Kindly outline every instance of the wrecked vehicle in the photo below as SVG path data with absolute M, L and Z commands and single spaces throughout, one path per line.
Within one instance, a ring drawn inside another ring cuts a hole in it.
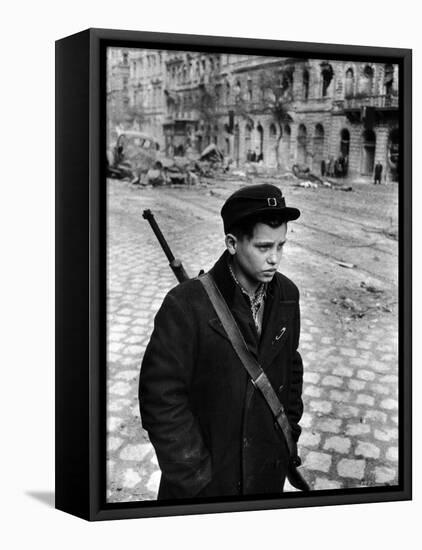
M 116 143 L 112 147 L 107 150 L 107 176 L 118 179 L 122 179 L 141 180 L 149 170 L 153 168 L 159 159 L 159 144 L 154 138 L 144 133 L 137 131 L 123 131 L 119 133 Z
M 149 135 L 142 132 L 130 130 L 120 132 L 114 146 L 107 150 L 107 176 L 116 179 L 127 179 L 136 184 L 142 184 L 161 185 L 179 183 L 190 183 L 192 179 L 188 170 L 189 160 L 183 157 L 167 158 L 159 149 L 159 143 Z

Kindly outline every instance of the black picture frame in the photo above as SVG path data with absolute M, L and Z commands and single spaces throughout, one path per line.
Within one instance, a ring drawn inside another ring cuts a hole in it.
M 412 131 L 411 124 L 412 50 L 348 45 L 325 44 L 98 29 L 89 29 L 56 42 L 56 508 L 87 520 L 102 520 L 252 510 L 406 500 L 412 499 L 411 392 L 411 226 L 411 192 Z M 106 322 L 105 237 L 106 197 L 104 188 L 105 172 L 105 48 L 114 45 L 121 47 L 135 47 L 273 55 L 309 56 L 320 59 L 326 58 L 383 61 L 389 60 L 399 65 L 400 85 L 400 149 L 401 153 L 399 203 L 399 405 L 399 485 L 392 487 L 375 487 L 358 489 L 313 491 L 308 495 L 292 493 L 282 499 L 232 500 L 205 502 L 183 501 L 171 504 L 148 501 L 107 505 L 105 497 L 105 374 L 106 350 L 105 327 Z

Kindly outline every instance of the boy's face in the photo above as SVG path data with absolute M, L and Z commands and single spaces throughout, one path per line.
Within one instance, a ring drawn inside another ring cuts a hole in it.
M 283 245 L 286 241 L 287 227 L 287 223 L 283 223 L 281 226 L 274 228 L 262 223 L 256 223 L 253 235 L 250 239 L 245 236 L 240 239 L 230 234 L 226 236 L 226 246 L 233 259 L 236 275 L 242 285 L 249 291 L 254 291 L 260 283 L 267 283 L 271 281 L 279 266 L 282 256 Z

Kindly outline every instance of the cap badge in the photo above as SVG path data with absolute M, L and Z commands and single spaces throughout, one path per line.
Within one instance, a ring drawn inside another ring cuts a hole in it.
M 273 197 L 269 198 L 267 198 L 268 206 L 277 206 L 277 198 Z

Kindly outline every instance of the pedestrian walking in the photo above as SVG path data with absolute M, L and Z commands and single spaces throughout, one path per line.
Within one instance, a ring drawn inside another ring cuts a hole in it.
M 197 498 L 282 493 L 286 476 L 300 461 L 297 455 L 297 443 L 301 430 L 299 423 L 303 411 L 302 396 L 303 366 L 298 349 L 300 325 L 299 316 L 299 291 L 293 282 L 277 271 L 287 236 L 287 223 L 300 217 L 299 209 L 287 207 L 281 191 L 273 185 L 263 184 L 241 188 L 227 199 L 221 210 L 225 235 L 225 250 L 208 274 L 181 283 L 168 293 L 155 318 L 154 329 L 142 362 L 139 387 L 139 399 L 142 422 L 155 449 L 162 474 L 158 499 Z M 278 403 L 277 418 L 272 414 L 262 388 L 266 388 Z M 248 362 L 262 369 L 257 377 L 250 374 Z M 244 354 L 235 351 L 233 341 L 238 342 Z M 287 430 L 279 430 L 281 419 L 285 420 Z M 240 332 L 232 336 L 229 329 Z
M 382 164 L 378 161 L 374 169 L 374 184 L 381 184 L 381 180 L 383 168 Z

